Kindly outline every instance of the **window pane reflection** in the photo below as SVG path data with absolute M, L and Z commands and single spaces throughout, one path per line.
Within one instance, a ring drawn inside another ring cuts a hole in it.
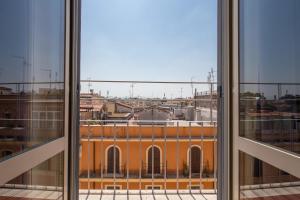
M 240 179 L 239 177 L 240 185 L 240 199 L 245 200 L 269 200 L 274 199 L 278 200 L 293 199 L 300 199 L 300 180 L 297 178 L 277 168 L 247 154 L 242 152 L 241 151 L 239 156 L 240 162 Z
M 300 11 L 300 1 L 296 0 L 240 0 L 240 105 L 240 136 L 256 140 L 276 146 L 294 152 L 300 153 L 300 84 L 299 78 L 300 70 Z
M 63 152 L 62 152 L 42 163 L 25 173 L 15 178 L 4 185 L 0 186 L 0 199 L 37 199 L 41 200 L 44 199 L 55 200 L 59 199 L 63 199 L 63 171 L 64 167 L 63 162 Z
M 0 64 L 0 160 L 37 145 L 56 138 L 63 136 L 64 88 L 64 0 L 2 0 L 0 3 Z

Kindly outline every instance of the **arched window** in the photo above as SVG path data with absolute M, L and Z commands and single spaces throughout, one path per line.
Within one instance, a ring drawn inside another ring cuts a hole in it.
M 153 170 L 153 174 L 159 174 L 161 173 L 160 164 L 161 155 L 159 154 L 161 153 L 159 148 L 155 146 L 153 146 L 149 148 L 147 152 L 148 158 L 148 163 L 147 170 L 148 174 L 152 174 L 152 168 Z
M 120 173 L 120 151 L 118 147 L 116 146 L 112 146 L 108 148 L 107 153 L 107 173 Z
M 199 174 L 201 170 L 201 159 L 202 161 L 201 155 L 201 151 L 200 147 L 196 146 L 193 146 L 189 149 L 191 150 L 187 153 L 189 154 L 188 157 L 189 158 L 188 161 L 189 163 L 188 164 L 190 165 L 190 169 L 192 174 Z

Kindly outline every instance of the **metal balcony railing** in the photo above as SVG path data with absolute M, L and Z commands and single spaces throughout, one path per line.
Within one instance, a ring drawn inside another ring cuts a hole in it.
M 216 166 L 217 149 L 217 134 L 216 130 L 217 124 L 215 121 L 186 121 L 183 124 L 179 121 L 172 121 L 171 126 L 167 123 L 154 123 L 157 121 L 127 120 L 81 120 L 80 129 L 81 140 L 80 155 L 80 188 L 85 189 L 89 192 L 96 190 L 106 191 L 107 184 L 111 188 L 117 188 L 128 191 L 135 190 L 141 191 L 145 190 L 149 187 L 175 191 L 185 190 L 191 192 L 205 193 L 205 191 L 214 191 L 216 194 L 217 170 Z M 201 165 L 193 163 L 197 160 L 201 160 Z M 108 166 L 108 161 L 113 164 Z M 200 168 L 195 170 L 195 165 Z M 195 191 L 194 188 L 200 188 Z M 193 147 L 196 148 L 194 152 Z

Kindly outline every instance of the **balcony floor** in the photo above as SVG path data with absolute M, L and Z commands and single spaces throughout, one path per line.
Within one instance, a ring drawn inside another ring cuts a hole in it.
M 217 195 L 215 194 L 213 190 L 206 190 L 201 193 L 198 191 L 192 191 L 191 193 L 187 190 L 183 190 L 178 192 L 178 194 L 177 191 L 166 190 L 166 194 L 164 190 L 154 190 L 152 193 L 152 190 L 143 190 L 140 192 L 137 190 L 132 190 L 128 193 L 128 195 L 126 190 L 119 190 L 114 193 L 112 190 L 107 190 L 103 191 L 102 196 L 100 190 L 92 190 L 89 194 L 84 190 L 80 190 L 80 196 L 79 200 L 215 200 L 217 199 Z

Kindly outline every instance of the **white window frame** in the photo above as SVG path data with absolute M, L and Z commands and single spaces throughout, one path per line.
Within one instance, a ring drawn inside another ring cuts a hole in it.
M 78 195 L 79 189 L 78 184 L 78 177 L 79 143 L 79 135 L 73 134 L 68 134 L 71 132 L 77 134 L 79 129 L 77 120 L 79 119 L 78 112 L 79 114 L 79 71 L 80 59 L 79 55 L 80 49 L 79 47 L 80 43 L 80 21 L 81 15 L 80 11 L 81 5 L 81 0 L 62 0 L 64 3 L 64 22 L 65 26 L 64 35 L 65 35 L 64 42 L 64 50 L 62 50 L 64 57 L 64 112 L 64 136 L 40 145 L 34 148 L 30 149 L 10 158 L 0 162 L 0 170 L 1 174 L 0 179 L 0 185 L 3 185 L 14 178 L 28 171 L 38 165 L 60 153 L 64 154 L 64 180 L 63 199 L 78 199 Z
M 232 153 L 231 157 L 232 161 L 231 165 L 232 169 L 232 181 L 230 190 L 232 199 L 239 199 L 239 151 L 244 152 L 267 163 L 288 173 L 297 177 L 300 177 L 300 156 L 292 152 L 289 152 L 273 146 L 239 136 L 239 0 L 232 0 L 232 21 L 226 24 L 228 25 L 232 24 L 232 44 L 228 45 L 232 47 L 232 71 L 228 68 L 228 72 L 232 73 L 231 74 L 232 80 L 232 85 L 230 93 L 232 96 L 227 99 L 232 101 L 232 106 L 229 110 L 231 114 L 229 119 L 231 119 L 230 125 L 232 125 Z

